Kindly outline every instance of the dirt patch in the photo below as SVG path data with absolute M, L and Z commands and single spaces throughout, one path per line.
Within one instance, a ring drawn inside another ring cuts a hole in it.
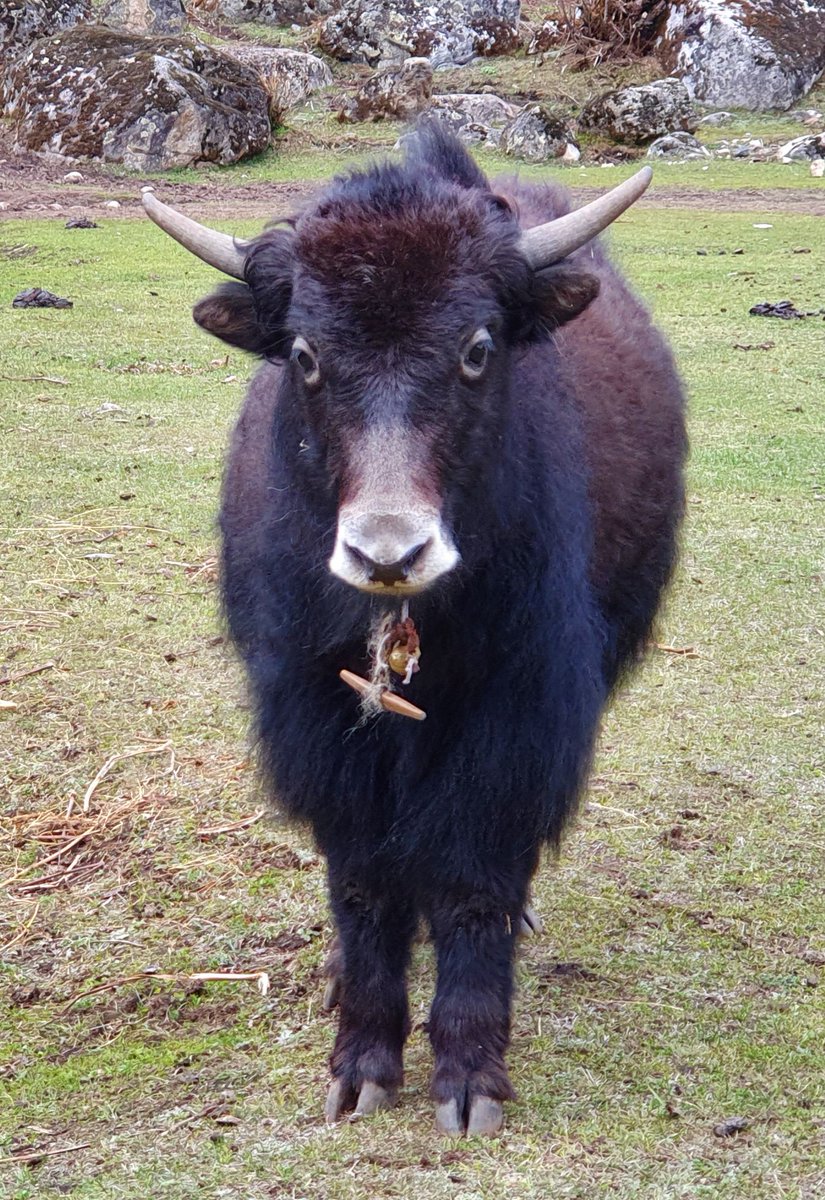
M 215 221 L 234 218 L 267 220 L 296 212 L 322 185 L 317 183 L 256 181 L 242 184 L 217 183 L 178 183 L 137 175 L 126 178 L 101 165 L 82 164 L 83 185 L 69 185 L 62 181 L 68 169 L 66 163 L 44 160 L 33 154 L 12 155 L 9 129 L 0 127 L 0 203 L 7 205 L 0 213 L 0 218 L 51 218 L 65 220 L 79 214 L 97 214 L 106 201 L 117 199 L 121 207 L 106 210 L 106 218 L 133 217 L 141 211 L 140 188 L 149 184 L 159 189 L 165 199 Z M 715 190 L 657 184 L 654 192 L 640 200 L 639 207 L 700 209 L 707 212 L 764 211 L 825 217 L 825 191 L 805 188 L 743 188 Z M 585 202 L 601 194 L 606 188 L 577 187 L 576 197 Z

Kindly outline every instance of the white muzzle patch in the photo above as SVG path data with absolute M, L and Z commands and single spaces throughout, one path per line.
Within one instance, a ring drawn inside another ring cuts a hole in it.
M 329 562 L 330 571 L 345 582 L 366 592 L 403 596 L 421 592 L 457 565 L 460 557 L 438 509 L 417 490 L 413 482 L 416 466 L 410 449 L 411 435 L 403 429 L 371 429 L 363 439 L 353 466 L 354 484 L 352 497 L 343 504 L 339 511 L 335 546 Z

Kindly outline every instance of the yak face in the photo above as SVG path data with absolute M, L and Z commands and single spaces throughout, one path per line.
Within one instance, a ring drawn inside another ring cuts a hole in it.
M 529 341 L 578 314 L 598 292 L 595 278 L 565 263 L 535 273 L 518 250 L 519 224 L 507 201 L 493 194 L 469 157 L 436 133 L 421 138 L 403 166 L 385 166 L 341 180 L 290 228 L 270 231 L 253 243 L 246 261 L 246 284 L 229 284 L 197 306 L 194 319 L 224 340 L 286 363 L 278 404 L 289 404 L 299 417 L 300 445 L 313 449 L 337 498 L 337 525 L 329 570 L 359 590 L 401 596 L 421 591 L 453 569 L 461 559 L 452 522 L 463 499 L 477 488 L 497 454 L 509 412 L 512 356 Z

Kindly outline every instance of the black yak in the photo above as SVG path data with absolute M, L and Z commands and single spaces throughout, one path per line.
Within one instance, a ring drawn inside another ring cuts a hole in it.
M 409 138 L 404 159 L 340 176 L 299 215 L 245 244 L 203 228 L 148 196 L 149 215 L 190 250 L 235 279 L 195 306 L 195 320 L 214 335 L 263 357 L 234 433 L 222 495 L 223 589 L 228 623 L 251 680 L 264 765 L 280 806 L 310 826 L 328 864 L 329 895 L 337 931 L 340 1014 L 325 1115 L 368 1114 L 397 1098 L 409 1021 L 405 977 L 413 934 L 423 918 L 435 943 L 437 986 L 428 1024 L 435 1060 L 432 1088 L 438 1127 L 448 1133 L 495 1133 L 512 1090 L 506 1067 L 515 943 L 542 845 L 557 842 L 586 779 L 602 710 L 615 684 L 642 653 L 673 565 L 683 501 L 684 401 L 670 351 L 593 237 L 643 192 L 648 170 L 574 214 L 563 189 L 504 180 L 491 185 L 457 142 L 433 126 Z

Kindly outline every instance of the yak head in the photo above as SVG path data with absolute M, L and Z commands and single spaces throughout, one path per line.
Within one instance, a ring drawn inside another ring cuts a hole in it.
M 278 401 L 294 410 L 295 450 L 311 448 L 337 501 L 337 527 L 328 569 L 347 583 L 364 591 L 401 596 L 425 590 L 460 562 L 456 508 L 484 486 L 485 468 L 500 452 L 511 399 L 514 352 L 581 313 L 598 292 L 598 279 L 566 256 L 597 234 L 647 187 L 649 169 L 580 210 L 524 232 L 511 202 L 494 192 L 460 144 L 433 124 L 411 136 L 403 164 L 385 164 L 337 179 L 300 217 L 245 244 L 195 224 L 148 195 L 145 202 L 150 216 L 191 251 L 241 282 L 225 284 L 195 307 L 195 321 L 222 340 L 283 364 Z

